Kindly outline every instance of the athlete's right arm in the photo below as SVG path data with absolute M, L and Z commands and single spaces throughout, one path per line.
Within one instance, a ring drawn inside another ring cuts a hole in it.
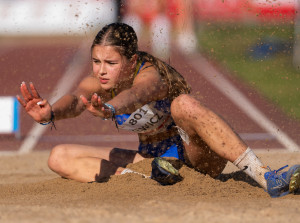
M 81 81 L 77 88 L 73 93 L 67 94 L 62 97 L 56 102 L 52 105 L 52 110 L 54 114 L 55 119 L 53 120 L 57 120 L 75 117 L 81 114 L 86 108 L 82 101 L 80 98 L 81 94 L 82 95 L 88 99 L 89 101 L 95 92 L 99 94 L 101 89 L 101 86 L 99 82 L 96 78 L 92 76 L 87 77 Z
M 85 106 L 80 98 L 81 95 L 85 96 L 89 101 L 93 93 L 101 94 L 101 87 L 99 83 L 96 78 L 92 76 L 88 76 L 80 82 L 77 88 L 73 93 L 67 94 L 62 97 L 56 102 L 51 106 L 47 100 L 41 98 L 37 91 L 32 83 L 29 84 L 30 92 L 26 84 L 23 82 L 20 87 L 23 99 L 18 95 L 17 98 L 28 114 L 37 122 L 46 122 L 50 121 L 52 117 L 51 112 L 52 111 L 54 115 L 54 119 L 53 121 L 77 116 L 85 110 Z

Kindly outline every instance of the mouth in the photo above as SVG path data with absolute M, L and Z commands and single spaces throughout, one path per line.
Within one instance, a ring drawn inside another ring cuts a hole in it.
M 108 83 L 109 79 L 102 78 L 98 78 L 100 79 L 100 83 L 104 84 Z

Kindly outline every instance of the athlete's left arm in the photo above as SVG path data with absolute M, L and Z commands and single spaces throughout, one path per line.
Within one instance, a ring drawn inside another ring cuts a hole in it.
M 137 75 L 131 88 L 123 91 L 107 103 L 112 105 L 115 109 L 117 114 L 122 114 L 126 113 L 129 114 L 133 112 L 144 105 L 153 101 L 160 100 L 166 97 L 168 93 L 168 87 L 166 83 L 162 78 L 160 74 L 159 74 L 153 66 L 142 71 Z

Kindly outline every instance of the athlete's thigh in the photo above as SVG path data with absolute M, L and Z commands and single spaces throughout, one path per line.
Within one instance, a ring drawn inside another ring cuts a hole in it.
M 187 163 L 200 172 L 207 174 L 214 178 L 221 174 L 225 167 L 228 161 L 218 155 L 213 151 L 212 151 L 206 143 L 197 135 L 192 135 L 194 136 L 189 136 L 189 143 L 184 142 L 185 152 Z
M 144 158 L 140 155 L 139 155 L 137 151 L 133 150 L 124 149 L 111 147 L 101 147 L 84 145 L 74 144 L 64 144 L 58 146 L 53 150 L 58 149 L 69 158 L 87 158 L 87 157 L 103 159 L 112 162 L 116 165 L 119 166 L 125 166 L 130 163 L 134 163 L 139 161 L 143 159 Z

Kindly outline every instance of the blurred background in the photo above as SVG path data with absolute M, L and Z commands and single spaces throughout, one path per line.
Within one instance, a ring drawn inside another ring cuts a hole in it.
M 193 95 L 222 116 L 230 123 L 247 143 L 254 148 L 298 148 L 300 111 L 300 45 L 299 41 L 300 29 L 298 11 L 299 4 L 298 0 L 118 0 L 43 0 L 0 0 L 0 72 L 1 78 L 0 87 L 0 151 L 10 151 L 29 152 L 33 150 L 49 149 L 57 143 L 75 143 L 116 146 L 135 149 L 137 145 L 137 137 L 129 133 L 118 132 L 112 124 L 92 117 L 85 113 L 77 119 L 64 120 L 57 122 L 57 131 L 34 123 L 17 104 L 14 96 L 19 93 L 19 87 L 22 81 L 34 83 L 42 96 L 52 103 L 62 95 L 73 90 L 81 79 L 91 72 L 90 57 L 90 46 L 95 35 L 104 25 L 114 22 L 124 22 L 133 26 L 138 36 L 140 49 L 148 51 L 172 65 L 186 77 L 193 87 Z M 224 77 L 235 87 L 228 87 L 227 82 L 216 82 Z M 243 98 L 234 93 L 236 89 L 242 93 Z M 246 103 L 239 103 L 245 96 Z M 268 126 L 259 124 L 271 122 Z M 278 136 L 276 132 L 285 133 Z

